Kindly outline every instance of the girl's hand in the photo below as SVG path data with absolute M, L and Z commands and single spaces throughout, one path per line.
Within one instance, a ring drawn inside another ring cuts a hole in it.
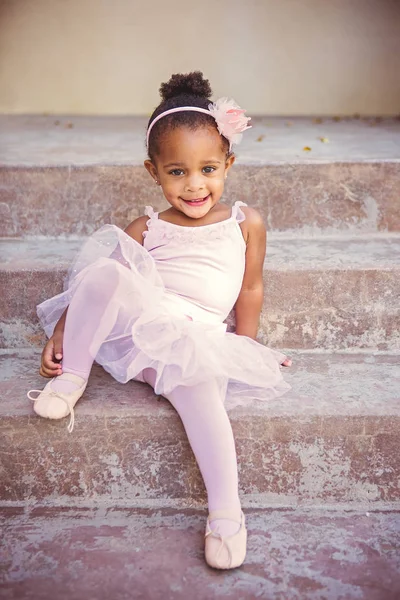
M 287 358 L 283 361 L 282 366 L 286 367 L 290 367 L 292 364 L 292 360 L 290 358 L 286 357 Z
M 49 378 L 55 377 L 62 374 L 62 370 L 60 362 L 62 358 L 63 332 L 55 332 L 46 344 L 42 352 L 41 359 L 41 365 L 39 371 L 40 375 Z

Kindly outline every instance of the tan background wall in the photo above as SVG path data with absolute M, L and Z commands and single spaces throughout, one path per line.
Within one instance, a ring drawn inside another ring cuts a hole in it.
M 202 69 L 212 84 L 215 96 L 231 95 L 252 114 L 395 114 L 400 112 L 400 0 L 195 0 L 0 0 L 0 112 L 13 113 L 104 114 L 147 114 L 158 102 L 158 86 L 174 72 Z

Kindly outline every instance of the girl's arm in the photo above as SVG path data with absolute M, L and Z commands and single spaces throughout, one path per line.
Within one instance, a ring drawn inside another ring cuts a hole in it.
M 261 217 L 257 211 L 248 207 L 242 209 L 246 216 L 246 220 L 242 224 L 242 229 L 247 246 L 246 253 L 246 263 L 244 276 L 241 290 L 235 305 L 236 319 L 236 334 L 245 336 L 256 339 L 259 324 L 259 320 L 263 302 L 263 267 L 266 250 L 266 230 Z
M 147 224 L 148 218 L 147 216 L 143 216 L 130 223 L 123 231 L 141 245 L 143 245 L 143 232 L 147 230 Z M 124 257 L 119 244 L 118 244 L 114 250 L 108 257 L 117 261 L 129 269 L 131 267 Z
M 67 307 L 60 318 L 56 325 L 54 329 L 54 333 L 60 333 L 62 334 L 64 332 L 65 324 L 68 308 L 69 307 Z
M 126 227 L 125 232 L 127 234 L 131 237 L 137 242 L 141 245 L 143 245 L 143 232 L 147 230 L 147 222 L 150 218 L 147 216 L 141 216 L 135 220 Z

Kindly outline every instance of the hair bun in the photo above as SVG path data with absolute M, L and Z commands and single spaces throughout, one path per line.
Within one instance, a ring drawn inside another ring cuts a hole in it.
M 203 75 L 199 70 L 188 74 L 173 74 L 168 82 L 162 83 L 159 91 L 163 101 L 165 101 L 175 97 L 184 95 L 199 96 L 208 98 L 213 94 L 208 80 L 204 79 Z

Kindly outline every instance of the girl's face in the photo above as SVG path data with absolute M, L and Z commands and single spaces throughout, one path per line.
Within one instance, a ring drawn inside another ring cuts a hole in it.
M 153 162 L 149 160 L 145 160 L 145 167 L 156 181 L 160 182 L 166 200 L 177 210 L 190 218 L 199 219 L 205 216 L 218 202 L 222 196 L 226 174 L 234 161 L 234 155 L 227 158 L 221 137 L 214 127 L 200 127 L 194 130 L 183 127 L 179 127 L 164 134 L 159 143 L 160 151 Z

